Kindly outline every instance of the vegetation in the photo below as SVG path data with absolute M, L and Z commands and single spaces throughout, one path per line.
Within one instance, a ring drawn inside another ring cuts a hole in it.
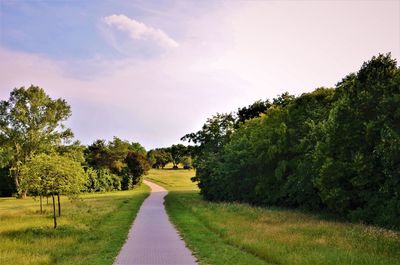
M 186 169 L 192 169 L 191 152 L 190 148 L 181 144 L 175 144 L 170 147 L 164 148 L 159 148 L 151 150 L 147 153 L 147 158 L 152 168 L 160 169 L 159 168 L 165 169 L 164 168 L 167 164 L 172 163 L 173 169 L 177 169 L 181 163 Z
M 376 56 L 363 65 L 357 73 L 346 76 L 334 89 L 323 88 L 295 97 L 286 93 L 271 101 L 259 102 L 239 110 L 237 115 L 229 114 L 218 114 L 207 121 L 200 131 L 186 135 L 183 139 L 196 144 L 194 149 L 196 173 L 194 180 L 199 181 L 202 197 L 212 201 L 236 201 L 265 206 L 280 206 L 326 212 L 344 216 L 350 220 L 376 224 L 390 228 L 400 228 L 400 127 L 400 70 L 389 54 Z
M 32 85 L 28 88 L 21 87 L 12 91 L 9 99 L 0 101 L 0 196 L 11 196 L 17 192 L 22 199 L 29 195 L 39 197 L 40 205 L 40 213 L 43 213 L 43 197 L 52 196 L 54 228 L 57 228 L 56 205 L 54 196 L 57 196 L 58 216 L 61 216 L 61 206 L 60 195 L 76 196 L 82 192 L 108 191 L 126 189 L 131 189 L 136 185 L 140 184 L 142 175 L 148 171 L 149 167 L 146 157 L 146 150 L 138 143 L 130 143 L 116 137 L 106 144 L 104 140 L 98 140 L 88 147 L 81 145 L 79 141 L 71 143 L 72 131 L 64 127 L 63 123 L 71 114 L 71 109 L 65 100 L 50 98 L 43 89 Z
M 2 164 L 7 164 L 14 178 L 16 188 L 22 197 L 26 196 L 28 187 L 21 189 L 20 185 L 21 179 L 20 170 L 22 165 L 35 155 L 54 149 L 62 140 L 66 141 L 73 136 L 72 132 L 68 129 L 64 129 L 62 122 L 66 120 L 71 114 L 70 107 L 65 100 L 59 99 L 53 100 L 45 93 L 43 89 L 33 85 L 26 89 L 23 87 L 18 89 L 14 89 L 10 94 L 9 100 L 4 100 L 0 101 L 0 143 L 3 159 L 8 158 Z
M 369 264 L 400 264 L 400 233 L 371 226 L 347 223 L 340 220 L 335 221 L 332 217 L 276 208 L 261 208 L 239 203 L 218 203 L 204 201 L 198 193 L 194 184 L 189 181 L 194 172 L 188 171 L 151 170 L 147 178 L 167 188 L 170 192 L 166 198 L 166 208 L 171 219 L 183 236 L 190 249 L 194 251 L 201 264 Z
M 0 198 L 0 264 L 31 265 L 41 264 L 46 265 L 61 264 L 91 264 L 95 265 L 112 264 L 127 237 L 128 231 L 138 211 L 141 204 L 148 194 L 149 190 L 145 185 L 133 190 L 108 193 L 85 194 L 80 196 L 80 200 L 69 201 L 66 197 L 62 196 L 64 212 L 62 217 L 58 219 L 59 225 L 58 229 L 50 229 L 51 225 L 48 220 L 52 217 L 52 206 L 44 204 L 44 218 L 38 214 L 39 201 L 30 198 L 23 200 L 18 200 L 14 198 Z
M 86 180 L 86 176 L 84 171 L 80 164 L 68 158 L 55 155 L 50 156 L 48 155 L 42 154 L 32 158 L 25 164 L 22 166 L 21 173 L 22 178 L 21 187 L 29 187 L 33 193 L 40 196 L 40 209 L 42 214 L 42 197 L 51 194 L 53 205 L 53 212 L 54 228 L 58 227 L 57 226 L 56 212 L 54 195 L 58 195 L 58 215 L 61 216 L 61 209 L 60 196 L 61 194 L 76 195 L 82 190 Z
M 95 191 L 127 190 L 132 188 L 141 181 L 141 176 L 147 172 L 150 166 L 145 158 L 146 156 L 146 151 L 143 146 L 135 142 L 131 143 L 120 139 L 118 137 L 114 137 L 114 139 L 108 143 L 104 140 L 97 140 L 85 150 L 85 156 L 88 166 L 91 167 L 91 185 L 88 190 Z M 138 160 L 138 167 L 132 171 L 128 164 L 134 162 L 132 159 Z

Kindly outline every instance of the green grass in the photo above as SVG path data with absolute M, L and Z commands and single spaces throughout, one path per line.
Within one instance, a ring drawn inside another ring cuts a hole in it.
M 29 198 L 24 200 L 12 198 L 0 199 L 0 264 L 26 265 L 51 264 L 111 264 L 125 241 L 128 231 L 141 204 L 149 193 L 149 188 L 144 185 L 132 191 L 125 191 L 100 194 L 92 194 L 82 195 L 79 199 L 72 201 L 62 196 L 62 215 L 58 220 L 58 229 L 52 229 L 52 206 L 50 200 L 48 206 L 44 200 L 45 212 L 41 216 L 39 210 L 39 202 Z
M 185 170 L 183 169 L 173 170 L 169 168 L 164 170 L 151 169 L 148 175 L 144 178 L 159 184 L 167 189 L 171 191 L 197 191 L 198 189 L 197 185 L 190 180 L 191 177 L 195 176 L 195 170 Z
M 178 176 L 169 171 L 152 171 L 148 177 L 171 190 L 166 199 L 166 207 L 172 221 L 202 264 L 367 264 L 400 264 L 400 232 L 393 231 L 370 226 L 331 221 L 324 219 L 320 216 L 289 210 L 253 207 L 245 204 L 231 203 L 212 203 L 202 200 L 188 180 L 194 173 Z M 179 187 L 174 189 L 175 184 Z M 184 190 L 186 185 L 188 191 Z

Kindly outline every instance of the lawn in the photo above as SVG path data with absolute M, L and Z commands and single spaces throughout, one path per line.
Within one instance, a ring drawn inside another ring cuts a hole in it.
M 128 231 L 141 204 L 149 193 L 149 188 L 145 185 L 132 191 L 124 191 L 99 194 L 88 194 L 80 196 L 78 200 L 70 201 L 67 197 L 62 197 L 62 216 L 58 220 L 58 228 L 53 230 L 51 202 L 48 206 L 45 201 L 44 215 L 40 215 L 39 202 L 31 198 L 24 199 L 6 198 L 0 199 L 0 264 L 26 265 L 51 264 L 111 264 L 125 241 Z
M 328 220 L 321 216 L 303 213 L 299 211 L 253 207 L 245 204 L 231 203 L 211 203 L 202 200 L 189 178 L 194 175 L 194 171 L 154 170 L 148 175 L 148 179 L 153 180 L 171 191 L 166 199 L 166 207 L 171 219 L 199 260 L 203 264 L 370 264 L 400 264 L 400 233 L 398 232 L 360 224 L 353 224 Z

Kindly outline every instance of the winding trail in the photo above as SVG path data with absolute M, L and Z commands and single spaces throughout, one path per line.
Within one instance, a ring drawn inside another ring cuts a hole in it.
M 144 183 L 151 188 L 151 194 L 143 203 L 135 220 L 129 232 L 128 237 L 125 243 L 115 261 L 114 265 L 151 265 L 159 264 L 172 265 L 184 265 L 197 264 L 195 258 L 180 237 L 176 229 L 170 222 L 163 203 L 164 199 L 168 192 L 162 187 L 149 181 L 144 180 Z

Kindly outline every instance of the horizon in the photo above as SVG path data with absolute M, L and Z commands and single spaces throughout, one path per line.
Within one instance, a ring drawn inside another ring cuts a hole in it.
M 123 2 L 102 1 L 98 2 L 59 1 L 55 2 L 2 0 L 0 5 L 0 68 L 3 74 L 0 80 L 0 99 L 7 99 L 12 89 L 33 84 L 42 88 L 53 98 L 64 98 L 72 107 L 72 117 L 65 123 L 74 133 L 76 139 L 88 146 L 97 139 L 112 140 L 113 136 L 132 142 L 138 142 L 148 150 L 177 143 L 187 133 L 199 130 L 208 117 L 216 113 L 233 112 L 258 100 L 271 99 L 287 91 L 295 95 L 310 92 L 319 87 L 332 87 L 349 73 L 358 71 L 362 64 L 378 54 L 391 52 L 393 59 L 400 60 L 400 1 L 367 1 L 345 2 L 328 1 L 276 2 L 177 1 Z

